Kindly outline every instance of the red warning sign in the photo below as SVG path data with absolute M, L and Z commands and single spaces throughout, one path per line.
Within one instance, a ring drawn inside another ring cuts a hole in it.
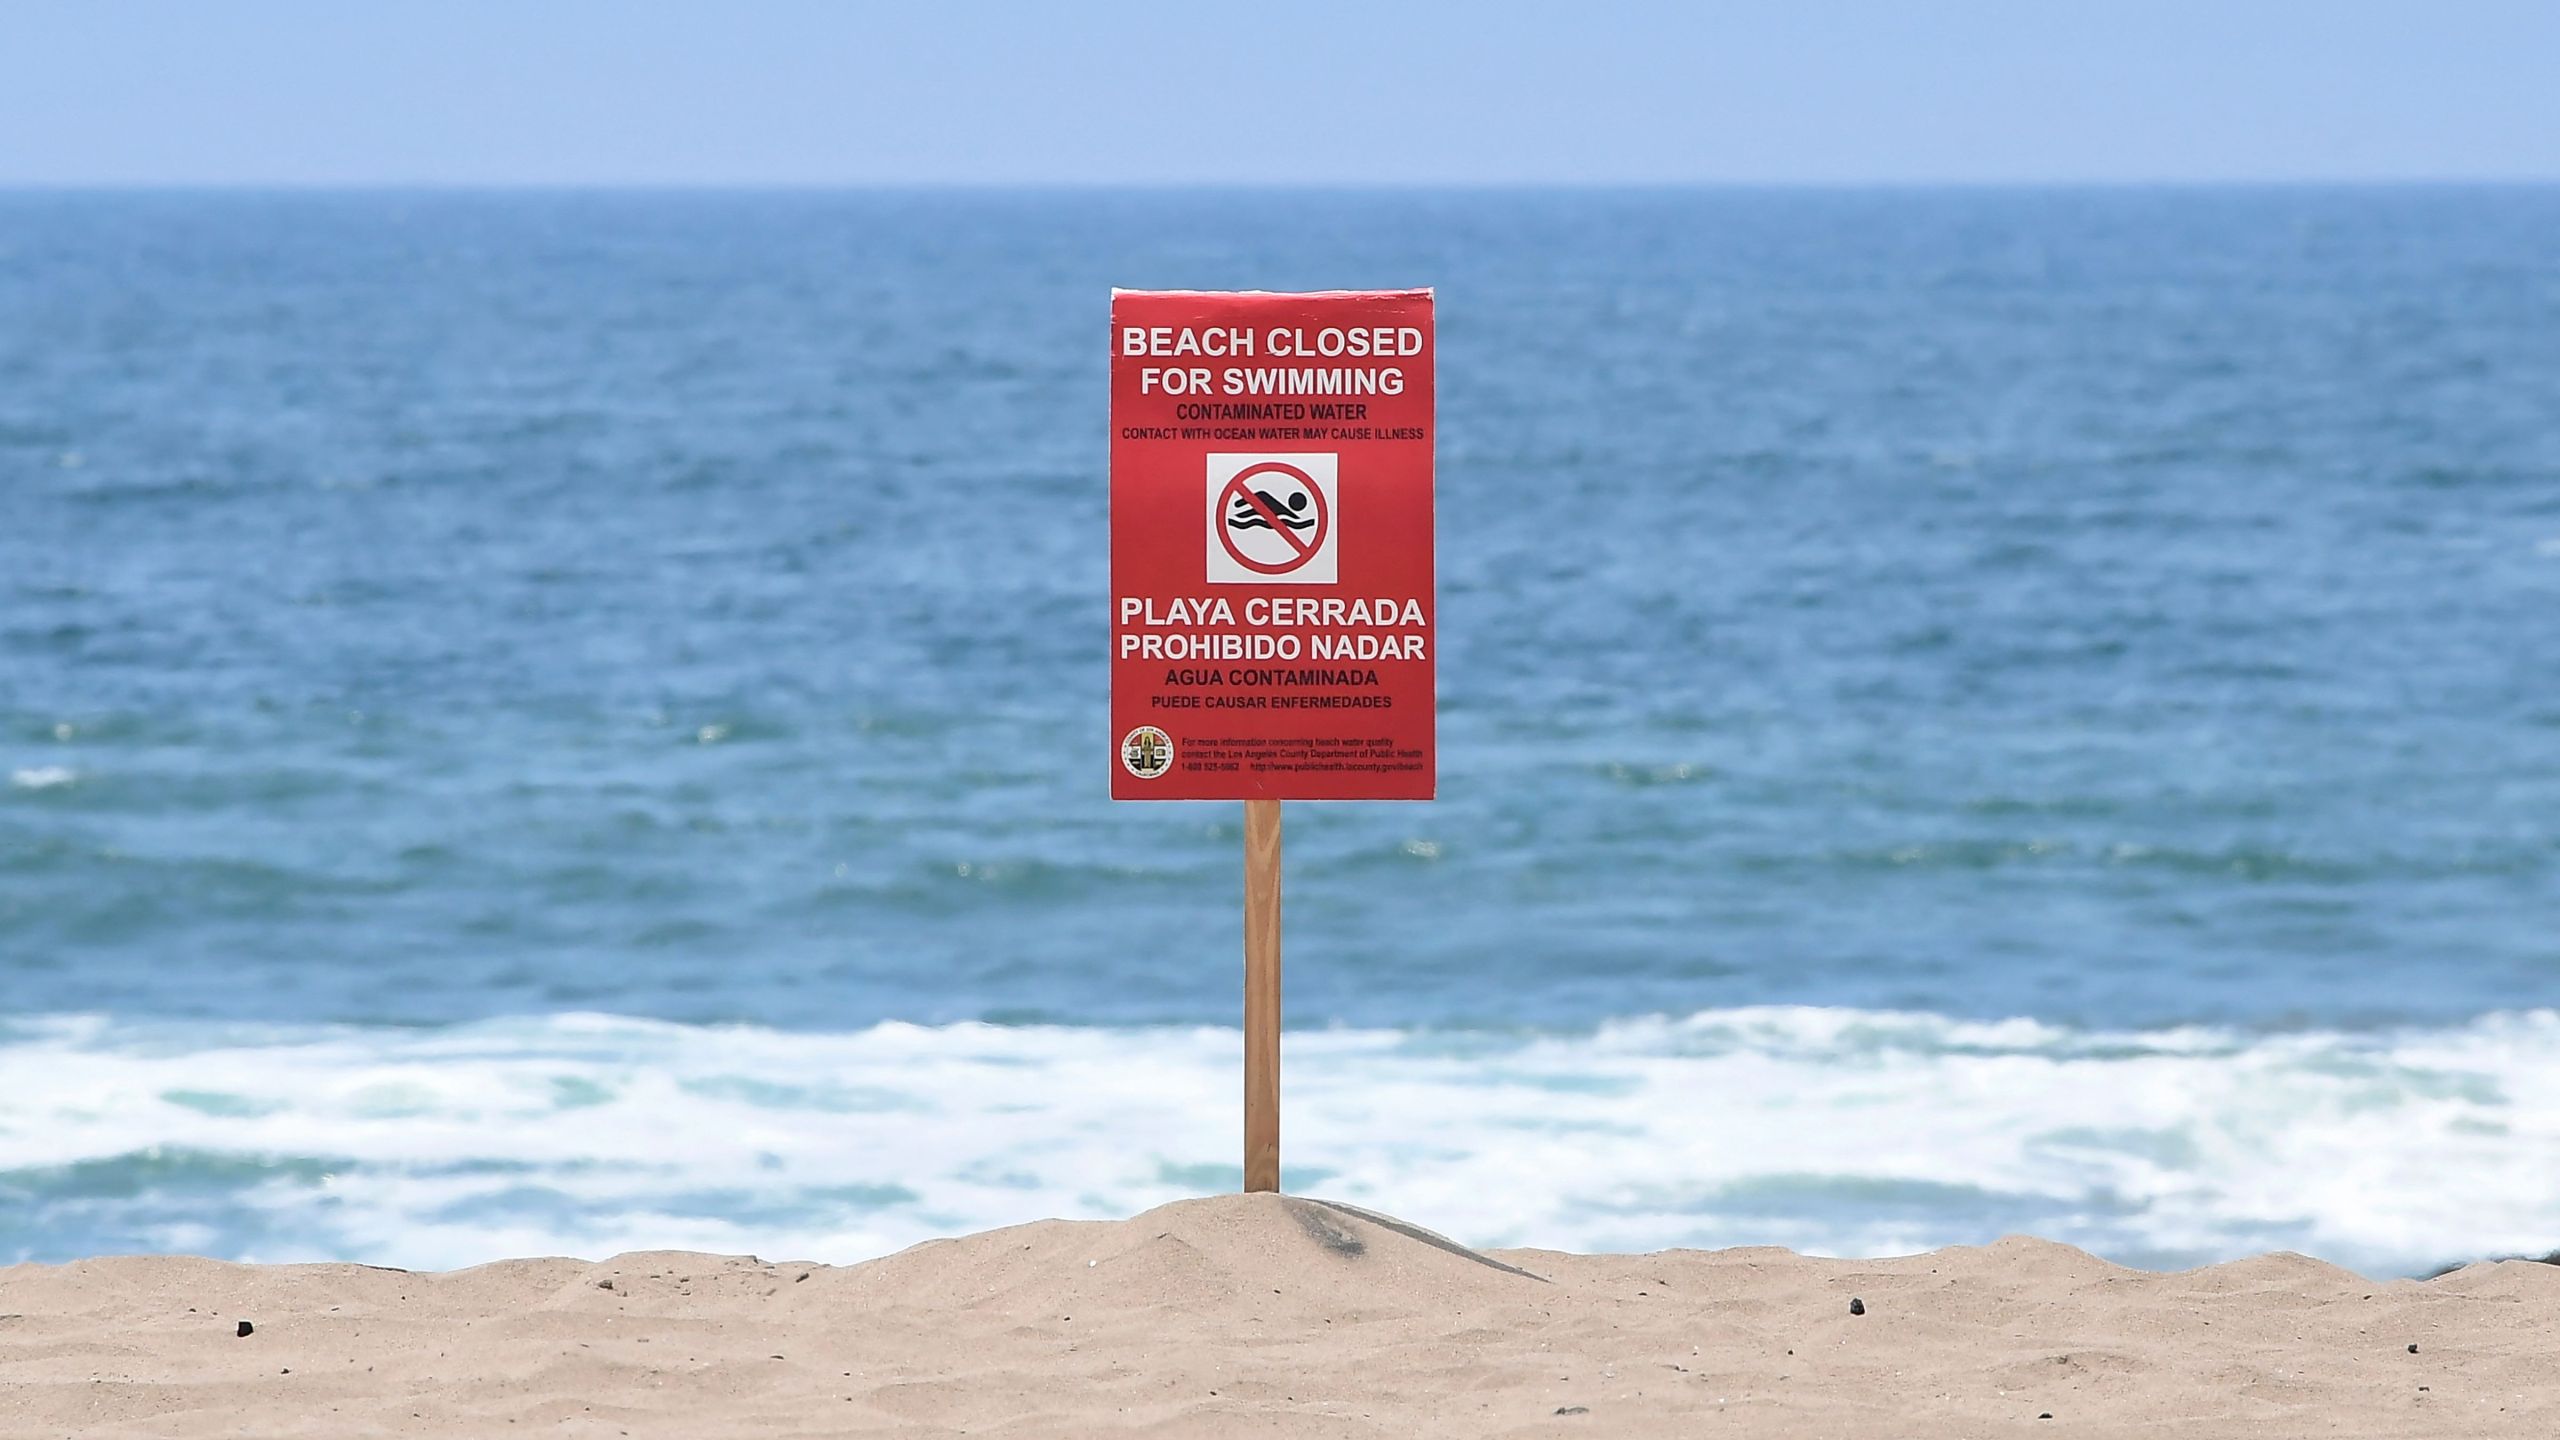
M 1430 799 L 1435 792 L 1434 345 L 1430 291 L 1298 293 L 1114 292 L 1111 319 L 1112 795 L 1124 799 Z

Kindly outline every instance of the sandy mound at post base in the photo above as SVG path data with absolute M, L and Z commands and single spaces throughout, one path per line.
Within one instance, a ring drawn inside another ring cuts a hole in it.
M 2300 1256 L 2276 1255 L 2174 1275 L 2123 1270 L 2070 1248 L 2022 1238 L 1883 1261 L 1812 1260 L 1772 1248 L 1605 1257 L 1519 1251 L 1480 1257 L 1385 1216 L 1274 1195 L 1184 1201 L 1123 1222 L 1046 1222 L 930 1244 L 848 1269 L 657 1251 L 603 1261 L 523 1260 L 426 1275 L 348 1265 L 244 1266 L 186 1258 L 122 1258 L 0 1270 L 0 1435 L 17 1436 L 834 1436 L 870 1434 L 1257 1436 L 1747 1435 L 2560 1435 L 2560 1268 L 2519 1262 L 2473 1266 L 2438 1280 L 2377 1283 Z

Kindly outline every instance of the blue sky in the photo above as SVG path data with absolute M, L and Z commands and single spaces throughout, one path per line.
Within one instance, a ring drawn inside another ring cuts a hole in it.
M 2560 179 L 2560 0 L 2139 0 L 1795 0 L 1791 3 L 1164 4 L 1125 0 L 1006 5 L 967 0 L 888 6 L 745 0 L 687 5 L 589 0 L 231 0 L 0 0 L 0 184 L 85 184 L 1646 183 L 1766 183 Z

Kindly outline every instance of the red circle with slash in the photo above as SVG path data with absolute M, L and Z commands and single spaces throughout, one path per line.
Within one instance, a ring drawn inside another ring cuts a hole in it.
M 1217 533 L 1226 551 L 1237 563 L 1260 574 L 1286 575 L 1304 566 L 1322 549 L 1329 532 L 1330 514 L 1324 491 L 1303 470 L 1280 461 L 1261 461 L 1247 467 L 1229 480 L 1219 494 L 1216 513 Z M 1298 482 L 1313 500 L 1315 525 L 1312 539 L 1302 540 L 1273 507 L 1268 504 L 1245 483 L 1254 477 L 1269 474 L 1283 475 Z M 1295 553 L 1283 561 L 1263 561 L 1246 554 L 1238 544 L 1229 524 L 1230 507 L 1239 501 L 1260 516 Z

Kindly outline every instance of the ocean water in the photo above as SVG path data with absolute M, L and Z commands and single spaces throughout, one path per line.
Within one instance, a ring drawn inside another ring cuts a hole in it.
M 1439 288 L 1442 800 L 1290 808 L 1286 1163 L 1291 1186 L 1389 1209 L 1476 1243 L 1610 1248 L 1761 1243 L 1875 1254 L 2031 1231 L 2161 1267 L 2289 1246 L 2383 1274 L 2560 1240 L 2560 189 L 2246 191 L 0 195 L 0 1262 L 140 1249 L 425 1265 L 665 1244 L 848 1261 L 934 1235 L 1056 1214 L 1102 1217 L 1237 1183 L 1237 809 L 1106 800 L 1103 313 L 1107 286 Z

